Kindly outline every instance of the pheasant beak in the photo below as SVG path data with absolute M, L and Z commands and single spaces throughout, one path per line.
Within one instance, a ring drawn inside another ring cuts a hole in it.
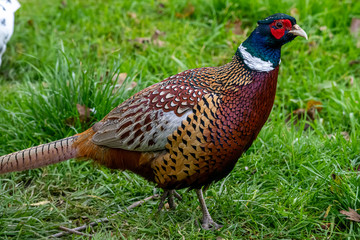
M 296 36 L 299 36 L 305 38 L 307 41 L 308 39 L 308 37 L 306 33 L 299 25 L 295 24 L 289 32 L 290 33 Z

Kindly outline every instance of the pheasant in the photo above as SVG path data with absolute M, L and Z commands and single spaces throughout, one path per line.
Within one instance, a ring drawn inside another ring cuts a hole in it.
M 160 188 L 164 189 L 159 208 L 163 207 L 164 202 L 167 198 L 170 206 L 174 208 L 174 197 L 181 198 L 175 190 L 184 188 L 195 189 L 202 209 L 202 228 L 207 229 L 216 229 L 222 227 L 211 218 L 205 203 L 202 190 L 207 188 L 212 182 L 220 180 L 229 174 L 242 154 L 250 147 L 268 118 L 273 105 L 276 89 L 282 45 L 293 40 L 297 35 L 308 39 L 305 31 L 296 24 L 295 18 L 284 14 L 278 13 L 259 21 L 257 27 L 251 34 L 238 48 L 231 62 L 219 67 L 206 67 L 188 70 L 167 78 L 139 92 L 115 108 L 100 121 L 84 132 L 70 137 L 24 150 L 0 157 L 0 173 L 4 173 L 36 168 L 75 158 L 91 159 L 100 164 L 112 169 L 129 170 L 156 184 Z

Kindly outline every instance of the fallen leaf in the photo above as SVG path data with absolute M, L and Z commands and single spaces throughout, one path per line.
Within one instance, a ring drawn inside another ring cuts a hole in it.
M 323 223 L 321 226 L 321 227 L 323 230 L 327 230 L 331 228 L 331 223 Z
M 294 120 L 293 125 L 298 125 L 299 122 L 306 119 L 306 120 L 310 122 L 314 121 L 317 117 L 317 112 L 320 112 L 322 109 L 322 104 L 320 101 L 310 100 L 307 102 L 307 106 L 306 109 L 302 109 L 302 108 L 294 110 L 292 113 L 293 116 L 296 116 L 296 119 Z M 305 130 L 307 130 L 310 126 L 310 124 L 306 123 L 305 122 L 304 129 Z M 287 119 L 284 121 L 289 122 L 291 119 L 291 115 L 289 115 Z
M 156 29 L 152 37 L 153 40 L 158 38 L 159 36 L 163 36 L 167 33 L 163 32 L 159 31 L 161 30 Z
M 351 66 L 356 64 L 360 64 L 360 60 L 353 60 L 349 62 L 350 67 Z
M 290 15 L 294 17 L 299 15 L 299 10 L 296 8 L 291 8 L 290 13 Z
M 157 12 L 158 14 L 162 14 L 163 13 L 163 9 L 165 9 L 165 4 L 163 3 L 159 3 L 158 6 Z
M 20 42 L 18 42 L 15 44 L 16 52 L 21 52 L 19 53 L 24 52 L 24 48 L 22 43 Z
M 86 195 L 89 197 L 95 198 L 105 202 L 107 201 L 102 198 L 95 195 Z
M 160 35 L 161 36 L 164 36 L 165 34 L 165 32 L 161 32 L 160 30 L 156 29 L 154 33 L 151 37 L 144 37 L 136 38 L 132 40 L 133 42 L 138 43 L 143 46 L 144 51 L 146 49 L 146 45 L 144 44 L 152 44 L 159 47 L 163 47 L 165 44 L 165 42 L 158 39 Z
M 90 117 L 90 112 L 91 112 L 90 108 L 87 107 L 83 105 L 77 104 L 76 105 L 78 111 L 80 122 L 85 122 L 89 121 Z
M 354 76 L 350 76 L 346 78 L 348 80 L 350 87 L 352 87 L 354 83 Z
M 318 29 L 321 31 L 322 31 L 322 32 L 327 30 L 327 27 L 326 26 L 322 26 Z
M 319 44 L 315 41 L 309 41 L 308 43 L 309 49 L 307 51 L 309 54 L 315 49 L 317 48 Z
M 127 14 L 130 18 L 135 19 L 137 19 L 137 14 L 134 12 L 128 12 Z
M 140 38 L 136 38 L 132 41 L 142 44 L 149 43 L 151 42 L 151 38 L 147 37 L 138 37 Z
M 336 139 L 335 135 L 333 134 L 328 134 L 326 135 L 325 133 L 324 137 L 326 138 L 327 137 L 329 139 Z
M 293 114 L 297 116 L 301 116 L 305 115 L 306 111 L 306 109 L 300 108 L 301 109 L 297 109 L 293 111 Z
M 311 108 L 315 108 L 319 113 L 322 109 L 322 103 L 319 101 L 314 100 L 310 100 L 307 102 L 307 106 L 306 108 L 308 112 Z
M 124 82 L 127 76 L 127 73 L 118 73 L 120 74 L 115 74 L 112 79 L 113 82 L 117 82 L 115 83 L 120 86 L 117 87 L 120 87 Z
M 135 88 L 137 85 L 137 83 L 133 81 L 132 83 L 131 81 L 129 88 L 128 86 L 127 90 L 131 90 Z
M 92 112 L 92 110 L 84 105 L 76 104 L 77 112 L 78 110 L 79 119 L 81 123 L 86 123 L 90 122 L 91 118 L 90 116 L 90 112 Z M 77 120 L 77 118 L 75 117 L 69 117 L 69 118 L 65 120 L 66 125 L 70 126 L 74 126 Z
M 127 77 L 127 73 L 118 73 L 120 74 L 115 74 L 112 79 L 113 82 L 116 82 L 115 89 L 114 87 L 113 93 L 115 93 L 118 89 L 122 87 Z M 126 91 L 128 91 L 134 89 L 137 85 L 137 83 L 133 81 L 131 83 L 127 82 L 125 86 L 124 87 Z
M 67 2 L 64 0 L 61 2 L 61 4 L 63 8 L 67 7 Z
M 337 179 L 337 176 L 335 174 L 331 174 L 332 179 L 335 180 Z
M 99 87 L 104 84 L 104 78 L 107 78 L 109 75 L 110 71 L 108 70 L 107 69 L 104 75 L 100 75 L 99 79 L 98 86 Z M 97 74 L 95 74 L 95 77 L 97 77 Z
M 182 13 L 177 12 L 176 14 L 175 12 L 175 16 L 178 18 L 185 18 L 189 17 L 193 15 L 195 11 L 195 7 L 190 3 L 188 3 L 186 7 L 183 9 Z
M 161 47 L 165 46 L 165 42 L 160 40 L 155 40 L 154 39 L 153 44 L 159 47 Z
M 360 215 L 354 210 L 350 208 L 349 207 L 349 211 L 341 210 L 340 213 L 344 215 L 348 216 L 346 219 L 357 222 L 360 222 Z
M 342 178 L 341 176 L 337 176 L 336 174 L 331 174 L 332 179 L 333 177 L 334 182 L 338 184 L 338 185 L 341 184 Z
M 63 200 L 59 200 L 56 204 L 57 207 L 63 205 L 65 201 Z
M 132 19 L 133 19 L 136 24 L 139 24 L 140 22 L 141 21 L 137 18 L 137 14 L 134 12 L 128 12 L 127 15 Z
M 151 38 L 152 43 L 157 46 L 162 47 L 165 45 L 165 42 L 158 39 L 160 35 L 161 36 L 164 36 L 165 34 L 165 32 L 161 32 L 160 30 L 156 29 L 154 33 Z
M 237 18 L 234 22 L 230 21 L 228 21 L 225 27 L 232 30 L 233 34 L 238 35 L 242 35 L 244 34 L 244 30 L 240 27 L 242 26 L 242 21 L 238 19 Z
M 346 141 L 350 141 L 350 136 L 348 132 L 344 131 L 345 132 L 341 132 L 341 134 Z
M 39 206 L 43 205 L 48 204 L 51 202 L 47 200 L 44 201 L 41 201 L 37 203 L 29 204 L 31 206 Z
M 309 41 L 308 43 L 309 47 L 314 48 L 318 46 L 318 43 L 315 41 Z
M 244 32 L 242 28 L 241 29 L 242 23 L 242 21 L 238 19 L 234 22 L 233 32 L 234 34 L 239 35 L 240 35 L 244 34 Z
M 334 193 L 336 192 L 340 192 L 341 190 L 340 191 L 339 187 L 342 183 L 342 178 L 341 176 L 337 176 L 337 175 L 333 173 L 332 175 L 331 173 L 331 178 L 333 179 L 336 184 L 331 184 L 330 189 L 330 191 Z
M 299 108 L 301 109 L 297 109 L 293 111 L 293 115 L 298 117 L 300 119 L 304 117 L 305 117 L 307 111 L 305 110 L 307 109 L 305 109 Z
M 360 31 L 360 19 L 358 18 L 352 18 L 350 29 L 351 34 L 356 37 L 356 35 L 357 37 Z
M 325 219 L 328 215 L 332 206 L 333 205 L 329 205 L 325 213 L 324 217 Z
M 32 27 L 34 26 L 34 21 L 31 19 L 30 18 L 27 22 L 28 25 Z
M 342 137 L 347 141 L 350 141 L 350 137 L 349 133 L 344 131 L 344 132 L 339 133 L 343 136 Z M 330 139 L 336 139 L 336 135 L 334 134 L 329 134 L 327 135 L 324 136 Z

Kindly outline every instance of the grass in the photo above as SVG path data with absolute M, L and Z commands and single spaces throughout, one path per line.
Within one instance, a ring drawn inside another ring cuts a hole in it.
M 229 61 L 238 46 L 256 25 L 256 21 L 276 12 L 291 13 L 310 37 L 309 42 L 299 38 L 284 47 L 275 104 L 269 120 L 248 152 L 241 157 L 232 173 L 224 179 L 212 185 L 206 193 L 208 206 L 214 219 L 225 226 L 219 231 L 213 232 L 200 230 L 195 223 L 201 215 L 194 192 L 180 191 L 184 199 L 175 210 L 156 213 L 157 201 L 151 201 L 131 211 L 125 211 L 110 222 L 87 230 L 96 239 L 213 239 L 217 237 L 228 239 L 355 239 L 360 237 L 360 223 L 348 221 L 338 210 L 360 209 L 358 167 L 360 163 L 359 151 L 360 125 L 360 64 L 348 64 L 359 59 L 360 39 L 351 35 L 349 28 L 352 17 L 360 17 L 360 1 L 265 1 L 221 0 L 167 1 L 81 1 L 24 1 L 16 16 L 15 34 L 10 41 L 0 69 L 0 155 L 61 138 L 83 131 L 117 105 L 136 92 L 171 75 L 187 69 L 205 66 L 218 66 Z M 0 239 L 40 239 L 58 232 L 58 226 L 74 227 L 112 214 L 160 190 L 132 173 L 94 167 L 91 163 L 72 160 L 44 168 L 0 176 Z M 313 130 L 302 131 L 306 122 L 302 120 L 295 126 L 285 121 L 290 113 L 299 108 L 305 108 L 309 100 L 321 101 L 323 108 L 314 122 L 309 122 Z M 128 73 L 127 82 L 137 81 L 135 89 L 117 88 L 112 80 L 113 76 L 123 72 Z M 141 37 L 151 37 L 157 29 L 166 34 L 158 37 L 166 45 L 142 44 L 129 40 Z M 77 103 L 97 110 L 88 121 L 82 122 L 76 108 Z M 243 35 L 235 35 L 231 26 L 239 18 L 242 22 Z M 341 132 L 349 132 L 349 141 L 342 137 Z M 68 236 L 63 239 L 81 239 L 81 236 Z M 38 206 L 32 204 L 49 201 Z

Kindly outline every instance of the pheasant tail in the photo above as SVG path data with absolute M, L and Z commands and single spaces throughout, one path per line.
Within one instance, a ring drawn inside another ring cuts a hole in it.
M 92 129 L 90 129 L 77 135 L 52 142 L 33 147 L 6 155 L 0 157 L 0 174 L 38 168 L 68 160 L 73 158 L 88 159 L 92 159 L 97 163 L 113 169 L 130 170 L 142 175 L 147 179 L 153 181 L 153 175 L 152 171 L 146 171 L 147 168 L 152 169 L 146 164 L 140 162 L 143 158 L 147 159 L 151 158 L 150 154 L 142 154 L 138 152 L 129 151 L 121 149 L 113 149 L 106 147 L 93 144 L 91 140 L 94 133 Z M 152 158 L 156 158 L 155 154 Z
M 73 146 L 74 141 L 79 137 L 73 136 L 45 144 L 33 147 L 13 153 L 6 155 L 0 157 L 0 174 L 9 172 L 20 171 L 37 168 L 64 161 L 72 158 L 77 157 L 77 150 Z

